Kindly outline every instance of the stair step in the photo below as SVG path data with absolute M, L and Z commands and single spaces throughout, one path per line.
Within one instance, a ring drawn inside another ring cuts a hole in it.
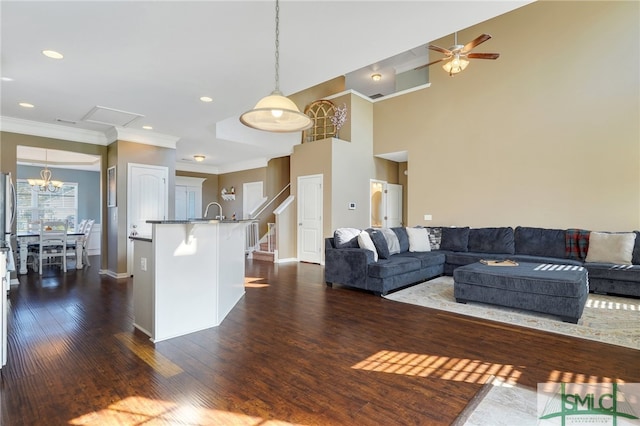
M 254 260 L 258 260 L 265 261 L 273 262 L 274 260 L 274 253 L 263 251 L 258 250 L 253 252 L 252 256 Z

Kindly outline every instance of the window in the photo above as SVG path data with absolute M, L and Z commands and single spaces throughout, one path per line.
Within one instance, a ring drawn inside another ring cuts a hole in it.
M 65 182 L 63 186 L 56 192 L 33 192 L 26 179 L 17 179 L 17 233 L 29 232 L 29 223 L 41 220 L 68 220 L 69 231 L 75 231 L 77 224 L 78 198 L 78 183 L 72 182 Z

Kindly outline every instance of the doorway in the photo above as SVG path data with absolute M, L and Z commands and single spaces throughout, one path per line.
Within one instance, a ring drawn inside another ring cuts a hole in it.
M 375 228 L 381 228 L 398 227 L 403 225 L 402 220 L 402 185 L 394 184 L 390 184 L 385 181 L 371 179 L 370 182 L 370 227 Z

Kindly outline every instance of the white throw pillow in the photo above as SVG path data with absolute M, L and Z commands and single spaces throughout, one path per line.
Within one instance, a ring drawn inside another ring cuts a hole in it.
M 426 228 L 415 228 L 407 227 L 406 230 L 408 235 L 409 243 L 409 252 L 424 252 L 431 251 L 430 243 L 429 241 L 428 232 Z
M 372 251 L 374 254 L 374 261 L 378 261 L 378 253 L 369 233 L 363 230 L 358 236 L 358 243 L 360 247 L 361 248 L 366 249 Z
M 630 265 L 631 263 L 636 234 L 634 233 L 612 233 L 590 232 L 589 243 L 587 255 L 585 261 L 588 262 L 595 262 L 621 264 Z

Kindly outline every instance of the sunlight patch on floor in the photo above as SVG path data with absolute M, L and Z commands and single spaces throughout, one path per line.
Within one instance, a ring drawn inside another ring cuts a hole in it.
M 615 310 L 640 311 L 640 304 L 621 302 L 603 301 L 588 299 L 586 306 L 592 308 L 598 309 Z
M 139 358 L 164 377 L 167 378 L 174 376 L 183 372 L 183 370 L 177 365 L 156 351 L 153 347 L 137 342 L 130 333 L 119 333 L 114 336 Z
M 522 372 L 511 365 L 490 363 L 478 360 L 411 353 L 383 350 L 351 367 L 362 370 L 406 375 L 420 377 L 434 377 L 453 381 L 484 384 L 493 376 L 498 377 L 508 384 L 516 384 Z
M 581 384 L 588 383 L 586 384 L 609 383 L 615 382 L 620 383 L 624 383 L 624 381 L 618 379 L 614 380 L 612 378 L 581 374 L 582 373 L 569 372 L 565 372 L 557 370 L 553 370 L 549 375 L 547 382 L 554 383 L 577 383 Z
M 115 403 L 102 410 L 92 412 L 70 420 L 68 424 L 75 425 L 126 426 L 154 424 L 220 425 L 236 426 L 301 426 L 303 425 L 274 420 L 268 420 L 247 415 L 202 407 L 179 404 L 167 401 L 156 400 L 138 396 L 131 396 Z
M 257 277 L 245 277 L 245 287 L 250 288 L 261 288 L 268 287 L 271 285 L 267 283 L 265 278 Z

